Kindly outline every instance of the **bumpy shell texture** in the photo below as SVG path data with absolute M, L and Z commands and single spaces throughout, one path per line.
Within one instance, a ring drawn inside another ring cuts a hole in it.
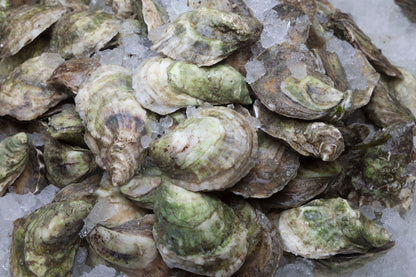
M 60 18 L 65 11 L 65 8 L 61 7 L 49 7 L 37 5 L 23 5 L 16 9 L 10 9 L 2 25 L 0 21 L 0 35 L 1 39 L 0 50 L 0 58 L 16 54 L 19 50 L 32 41 L 45 30 L 48 28 Z
M 175 267 L 206 276 L 230 276 L 242 266 L 247 253 L 247 229 L 230 208 L 219 200 L 206 194 L 191 192 L 174 185 L 165 185 L 159 191 L 155 205 L 156 220 L 153 231 L 157 247 L 165 263 L 170 267 Z
M 59 91 L 47 86 L 47 81 L 53 72 L 64 60 L 58 54 L 46 53 L 39 56 L 28 60 L 13 70 L 0 84 L 0 116 L 5 115 L 9 115 L 19 120 L 33 120 L 61 101 L 69 97 L 67 93 Z
M 243 116 L 233 110 L 222 107 L 207 108 L 184 121 L 173 130 L 165 134 L 150 145 L 150 155 L 155 164 L 170 177 L 173 183 L 193 191 L 223 190 L 234 185 L 251 170 L 255 163 L 258 151 L 258 144 L 256 131 L 248 123 Z
M 18 178 L 24 169 L 28 158 L 28 139 L 26 133 L 19 133 L 0 141 L 0 196 L 2 196 L 10 185 Z
M 319 199 L 297 208 L 287 210 L 281 213 L 278 224 L 278 228 L 283 241 L 284 250 L 305 257 L 315 259 L 326 258 L 335 254 L 350 253 L 358 253 L 363 252 L 374 247 L 381 247 L 387 243 L 391 239 L 391 234 L 382 227 L 369 220 L 368 218 L 361 216 L 359 211 L 354 210 L 348 205 L 347 201 L 341 198 L 323 200 Z
M 80 200 L 71 201 L 55 202 L 44 206 L 26 217 L 18 219 L 14 223 L 10 263 L 10 271 L 12 276 L 20 277 L 33 276 L 43 276 L 47 277 L 62 276 L 69 276 L 71 273 L 76 252 L 80 242 L 78 234 L 83 225 L 83 220 L 88 214 L 92 206 L 87 202 Z
M 51 41 L 51 51 L 56 52 L 66 59 L 74 57 L 84 57 L 89 55 L 105 46 L 118 32 L 120 27 L 120 20 L 113 15 L 100 11 L 82 11 L 68 14 L 59 20 L 53 30 Z
M 180 16 L 166 27 L 160 34 L 155 34 L 152 39 L 154 43 L 151 49 L 162 53 L 176 60 L 185 61 L 197 64 L 199 66 L 208 66 L 217 63 L 242 46 L 249 44 L 259 39 L 262 29 L 262 25 L 257 19 L 250 17 L 242 16 L 213 9 L 203 8 L 198 10 L 185 13 Z
M 85 141 L 96 157 L 96 161 L 98 165 L 108 171 L 111 177 L 113 185 L 119 186 L 127 182 L 140 167 L 145 155 L 140 138 L 148 133 L 146 125 L 147 119 L 145 111 L 135 99 L 131 86 L 131 76 L 129 71 L 123 67 L 112 65 L 102 65 L 91 73 L 90 77 L 86 80 L 75 99 L 76 103 L 76 108 L 87 130 L 85 137 Z

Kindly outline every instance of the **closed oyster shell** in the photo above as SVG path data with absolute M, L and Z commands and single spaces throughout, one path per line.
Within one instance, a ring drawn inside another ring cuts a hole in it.
M 251 104 L 251 100 L 245 79 L 238 71 L 227 65 L 218 65 L 208 68 L 201 68 L 193 64 L 175 61 L 169 58 L 163 58 L 159 56 L 155 56 L 144 62 L 136 71 L 133 76 L 133 87 L 136 93 L 136 99 L 146 108 L 163 115 L 173 112 L 180 108 L 186 107 L 192 105 L 202 105 L 205 101 L 215 104 L 227 104 L 232 103 Z
M 321 118 L 328 116 L 334 113 L 344 98 L 344 93 L 332 87 L 332 81 L 325 75 L 321 73 L 320 66 L 317 61 L 310 51 L 285 43 L 268 48 L 254 59 L 263 62 L 267 73 L 250 85 L 255 93 L 263 104 L 270 110 L 288 117 L 309 120 Z M 292 67 L 299 67 L 304 68 L 303 73 Z
M 145 155 L 141 142 L 141 137 L 147 134 L 147 119 L 145 111 L 134 98 L 133 91 L 131 87 L 131 76 L 129 71 L 123 67 L 112 65 L 102 65 L 90 74 L 89 78 L 84 83 L 75 99 L 76 103 L 76 108 L 86 127 L 85 141 L 96 157 L 96 161 L 98 165 L 108 171 L 111 177 L 113 185 L 118 186 L 127 182 L 140 167 Z
M 271 136 L 278 138 L 286 142 L 293 149 L 302 155 L 319 157 L 324 161 L 332 161 L 338 158 L 344 150 L 344 142 L 342 134 L 336 127 L 322 122 L 310 122 L 291 119 L 283 117 L 266 109 L 257 99 L 254 104 L 254 109 L 256 116 L 262 123 L 261 129 Z
M 259 143 L 258 161 L 254 168 L 241 180 L 229 190 L 238 195 L 241 195 L 246 198 L 266 198 L 283 189 L 287 185 L 289 181 L 296 177 L 297 172 L 299 165 L 299 155 L 275 139 L 263 133 L 258 133 Z
M 97 167 L 95 161 L 94 156 L 89 150 L 78 147 L 74 147 L 60 143 L 52 138 L 46 140 L 44 152 L 45 163 L 48 181 L 59 187 L 63 187 L 69 184 L 78 182 L 94 171 Z
M 13 184 L 23 171 L 28 160 L 28 139 L 26 133 L 19 133 L 5 139 L 0 142 L 0 196 L 3 196 L 9 186 Z
M 13 70 L 0 84 L 0 116 L 5 115 L 9 115 L 19 120 L 33 120 L 61 101 L 69 97 L 67 93 L 55 90 L 47 85 L 47 80 L 58 65 L 62 63 L 63 59 L 57 54 L 49 53 L 45 53 L 40 56 L 28 60 Z
M 159 191 L 156 199 L 155 208 L 156 221 L 153 230 L 153 234 L 158 250 L 166 264 L 170 267 L 175 267 L 206 276 L 230 276 L 240 268 L 244 261 L 247 254 L 247 230 L 244 225 L 235 214 L 232 209 L 216 198 L 207 194 L 191 192 L 174 185 L 164 185 Z
M 388 243 L 392 235 L 383 228 L 360 214 L 360 212 L 351 208 L 346 200 L 341 198 L 333 199 L 320 199 L 312 201 L 300 207 L 284 211 L 280 215 L 277 225 L 282 238 L 284 250 L 307 258 L 318 259 L 326 258 L 337 254 L 360 253 L 364 253 L 374 247 L 381 247 Z
M 151 143 L 150 148 L 150 155 L 154 163 L 165 173 L 170 177 L 173 183 L 193 191 L 223 190 L 234 185 L 251 170 L 255 163 L 258 151 L 257 133 L 240 114 L 230 109 L 222 107 L 215 107 L 202 110 L 178 125 L 175 129 L 170 131 Z
M 394 94 L 399 102 L 405 107 L 409 109 L 413 115 L 413 117 L 416 117 L 416 97 L 415 93 L 416 87 L 416 78 L 409 72 L 403 68 L 399 68 L 399 69 L 403 77 L 402 81 L 398 79 L 392 81 L 392 86 L 394 90 Z
M 252 17 L 241 16 L 233 13 L 229 13 L 213 9 L 202 8 L 198 10 L 188 12 L 181 15 L 174 21 L 167 26 L 161 33 L 150 37 L 153 42 L 152 50 L 162 53 L 176 60 L 185 61 L 197 64 L 199 66 L 208 66 L 217 63 L 242 46 L 247 45 L 258 40 L 262 29 L 262 25 L 259 21 Z
M 193 9 L 199 9 L 204 8 L 215 9 L 227 12 L 234 13 L 241 15 L 248 16 L 253 16 L 252 12 L 251 11 L 243 0 L 188 0 L 188 6 Z
M 103 47 L 118 33 L 121 22 L 113 15 L 100 11 L 83 11 L 79 12 L 74 12 L 66 15 L 59 20 L 54 27 L 50 44 L 51 44 L 50 48 L 52 52 L 59 53 L 62 57 L 66 59 L 74 57 L 78 58 L 88 56 Z
M 92 206 L 87 202 L 80 200 L 71 201 L 55 202 L 44 206 L 27 216 L 19 219 L 14 222 L 10 261 L 10 271 L 12 276 L 20 277 L 27 276 L 43 276 L 47 277 L 62 276 L 69 276 L 71 274 L 76 252 L 80 242 L 78 234 L 83 225 L 83 220 L 88 214 Z
M 14 9 L 10 9 L 4 19 L 4 23 L 0 25 L 0 35 L 1 39 L 0 50 L 0 58 L 6 57 L 15 54 L 26 45 L 32 41 L 44 31 L 57 21 L 63 15 L 66 10 L 62 7 L 51 7 L 36 5 L 24 5 Z
M 131 3 L 133 11 L 138 19 L 141 23 L 146 25 L 148 32 L 160 27 L 169 22 L 169 17 L 166 11 L 161 7 L 157 1 L 153 0 L 140 0 L 134 1 L 132 0 Z
M 96 225 L 87 236 L 88 241 L 91 249 L 103 260 L 105 264 L 109 265 L 127 274 L 132 277 L 148 276 L 149 277 L 162 277 L 167 276 L 169 269 L 162 259 L 157 250 L 153 236 L 152 231 L 155 218 L 154 215 L 146 215 L 138 220 L 132 220 L 120 225 L 113 226 L 103 223 Z

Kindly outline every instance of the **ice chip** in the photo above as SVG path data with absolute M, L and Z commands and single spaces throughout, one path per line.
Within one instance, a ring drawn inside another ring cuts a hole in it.
M 262 61 L 253 60 L 248 62 L 247 63 L 245 66 L 247 72 L 246 81 L 246 82 L 250 84 L 253 83 L 261 77 L 266 73 L 266 70 Z

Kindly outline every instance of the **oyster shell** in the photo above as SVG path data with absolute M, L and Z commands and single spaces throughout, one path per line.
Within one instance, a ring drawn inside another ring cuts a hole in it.
M 262 126 L 261 129 L 271 136 L 278 138 L 286 142 L 293 149 L 302 155 L 319 157 L 324 161 L 332 161 L 338 158 L 344 150 L 344 141 L 341 132 L 334 126 L 321 122 L 309 122 L 285 118 L 268 110 L 257 100 L 254 102 L 254 109 L 256 116 L 261 122 Z
M 150 148 L 150 156 L 155 164 L 166 174 L 170 177 L 173 183 L 193 191 L 223 190 L 234 185 L 251 170 L 255 163 L 258 151 L 257 133 L 247 122 L 242 115 L 230 109 L 222 107 L 215 107 L 202 110 L 189 118 L 175 128 L 151 143 Z
M 45 53 L 40 56 L 28 60 L 13 70 L 4 80 L 0 82 L 0 116 L 5 115 L 9 115 L 19 120 L 31 120 L 36 118 L 61 101 L 69 97 L 67 93 L 55 90 L 47 86 L 46 81 L 55 69 L 63 60 L 59 55 L 50 53 Z
M 265 134 L 261 132 L 258 134 L 259 146 L 258 161 L 254 168 L 242 179 L 234 186 L 228 189 L 237 195 L 241 195 L 246 198 L 266 198 L 283 189 L 289 181 L 296 177 L 297 172 L 299 165 L 299 155 L 281 143 Z
M 69 184 L 78 182 L 84 178 L 89 174 L 95 171 L 96 167 L 93 154 L 89 150 L 78 147 L 74 147 L 60 143 L 52 138 L 46 140 L 44 152 L 45 163 L 48 180 L 53 184 L 59 187 L 63 187 Z
M 88 56 L 103 47 L 118 33 L 121 22 L 113 15 L 100 11 L 83 11 L 70 13 L 61 18 L 56 24 L 53 30 L 50 45 L 50 50 L 53 52 L 59 53 L 63 58 L 68 59 L 73 57 L 78 58 Z
M 28 139 L 26 133 L 19 133 L 5 139 L 0 142 L 0 196 L 4 195 L 8 187 L 13 184 L 23 171 L 28 160 Z
M 82 121 L 75 109 L 75 105 L 64 105 L 61 109 L 61 111 L 55 114 L 48 118 L 48 131 L 51 136 L 56 139 L 73 145 L 84 145 L 84 134 L 85 128 L 82 123 Z
M 205 8 L 214 9 L 246 16 L 253 16 L 252 12 L 251 11 L 247 6 L 243 0 L 188 0 L 187 5 L 191 8 L 196 10 L 197 9 Z
M 49 7 L 38 5 L 24 5 L 14 9 L 9 9 L 6 16 L 4 19 L 4 23 L 0 25 L 0 37 L 2 38 L 0 46 L 0 58 L 6 57 L 15 54 L 26 45 L 32 41 L 44 31 L 57 21 L 65 12 L 65 8 L 59 7 Z
M 67 276 L 71 274 L 76 252 L 80 242 L 78 234 L 81 229 L 83 224 L 83 220 L 88 214 L 92 206 L 87 202 L 80 200 L 71 201 L 55 202 L 44 206 L 34 212 L 23 218 L 17 219 L 14 224 L 10 261 L 10 271 L 12 276 L 20 277 L 27 276 L 43 276 L 47 277 L 62 276 Z
M 402 80 L 397 79 L 391 82 L 394 90 L 394 93 L 398 101 L 405 107 L 409 109 L 414 117 L 416 117 L 416 98 L 415 94 L 416 86 L 416 78 L 409 72 L 403 68 L 399 68 L 403 78 Z
M 332 82 L 327 75 L 320 73 L 320 67 L 312 53 L 306 49 L 301 49 L 285 42 L 279 45 L 268 48 L 254 59 L 263 63 L 267 73 L 250 85 L 261 102 L 270 110 L 288 117 L 309 120 L 321 118 L 328 116 L 334 113 L 344 98 L 344 93 L 332 87 Z
M 240 268 L 247 254 L 247 230 L 244 225 L 230 208 L 218 199 L 206 194 L 191 192 L 174 185 L 163 185 L 158 192 L 155 205 L 155 211 L 156 219 L 153 230 L 153 234 L 158 250 L 166 264 L 170 267 L 177 267 L 198 274 L 209 276 L 230 276 Z
M 169 269 L 162 259 L 158 252 L 153 238 L 152 231 L 155 218 L 154 215 L 146 215 L 139 219 L 129 221 L 121 225 L 113 226 L 103 223 L 96 225 L 87 236 L 90 247 L 107 265 L 110 265 L 132 277 L 135 276 L 163 277 L 168 275 Z
M 102 65 L 90 74 L 89 78 L 84 82 L 75 99 L 76 103 L 76 108 L 86 128 L 85 141 L 96 157 L 96 161 L 98 165 L 106 170 L 110 174 L 113 185 L 118 186 L 127 182 L 139 168 L 144 159 L 145 153 L 141 143 L 141 137 L 147 134 L 147 119 L 145 110 L 135 100 L 131 86 L 131 76 L 129 71 L 122 67 L 114 65 Z
M 188 12 L 181 15 L 174 21 L 167 26 L 160 34 L 154 37 L 150 37 L 153 42 L 152 50 L 162 53 L 173 59 L 181 61 L 186 61 L 197 64 L 199 66 L 207 66 L 212 65 L 220 61 L 239 48 L 252 43 L 259 39 L 262 29 L 262 25 L 257 19 L 250 17 L 242 16 L 213 9 L 202 8 L 198 10 Z
M 394 1 L 402 10 L 402 11 L 407 18 L 412 22 L 416 22 L 416 3 L 412 0 L 394 0 Z
M 208 68 L 201 68 L 193 64 L 175 61 L 169 58 L 163 58 L 159 56 L 155 56 L 144 62 L 136 71 L 133 76 L 133 87 L 136 93 L 136 98 L 144 107 L 157 113 L 164 115 L 175 111 L 180 108 L 186 107 L 190 105 L 202 105 L 205 101 L 215 104 L 227 104 L 232 103 L 251 104 L 251 100 L 248 89 L 243 76 L 236 70 L 230 66 L 226 65 L 218 65 Z
M 351 208 L 346 200 L 341 198 L 333 199 L 320 199 L 314 200 L 300 207 L 284 211 L 280 215 L 277 225 L 282 238 L 284 250 L 305 257 L 315 259 L 323 259 L 337 254 L 360 253 L 364 253 L 374 247 L 381 247 L 388 243 L 392 235 L 383 228 L 360 214 L 360 212 Z
M 140 22 L 142 22 L 146 25 L 149 32 L 168 23 L 169 21 L 169 17 L 166 11 L 161 7 L 157 1 L 151 0 L 139 0 L 135 1 L 131 1 L 133 11 Z
M 64 62 L 54 71 L 52 75 L 48 81 L 49 84 L 56 86 L 62 86 L 67 88 L 71 90 L 75 94 L 77 94 L 80 86 L 86 79 L 90 71 L 96 69 L 100 64 L 98 58 L 94 58 L 84 57 L 85 58 L 73 59 Z

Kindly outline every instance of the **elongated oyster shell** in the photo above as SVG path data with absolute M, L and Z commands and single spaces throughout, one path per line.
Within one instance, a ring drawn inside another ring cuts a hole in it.
M 258 133 L 259 143 L 259 147 L 258 162 L 248 175 L 241 180 L 229 190 L 238 195 L 248 198 L 266 198 L 283 189 L 287 185 L 289 181 L 296 177 L 297 172 L 299 165 L 299 155 L 275 139 L 263 133 Z
M 5 115 L 9 115 L 19 120 L 31 120 L 36 118 L 61 101 L 69 97 L 67 93 L 55 90 L 47 86 L 47 80 L 58 65 L 62 63 L 63 59 L 57 54 L 49 53 L 45 53 L 40 56 L 28 60 L 12 71 L 0 84 L 0 116 Z
M 50 49 L 53 52 L 59 53 L 62 57 L 66 59 L 74 57 L 78 58 L 88 56 L 103 47 L 118 33 L 121 22 L 113 15 L 100 11 L 82 11 L 68 14 L 58 21 L 53 30 Z
M 284 141 L 292 147 L 296 151 L 302 155 L 319 157 L 324 161 L 332 161 L 338 158 L 344 150 L 344 141 L 341 132 L 334 126 L 321 122 L 309 122 L 285 118 L 274 113 L 265 108 L 257 99 L 254 104 L 254 109 L 257 118 L 259 118 L 262 124 L 261 129 L 270 135 Z
M 0 58 L 16 54 L 19 50 L 32 41 L 45 30 L 58 20 L 62 16 L 65 11 L 65 8 L 59 7 L 49 7 L 37 5 L 23 5 L 16 9 L 10 9 L 7 15 L 4 19 L 4 23 L 0 25 L 0 35 L 1 39 L 0 50 Z
M 26 133 L 19 133 L 5 139 L 0 142 L 0 196 L 3 196 L 7 189 L 20 175 L 24 169 L 28 159 L 28 139 Z
M 193 191 L 223 190 L 234 185 L 251 170 L 255 163 L 258 151 L 257 133 L 240 114 L 223 106 L 205 109 L 184 121 L 173 130 L 165 134 L 150 145 L 150 155 L 154 163 L 165 173 L 170 177 L 173 183 Z
M 312 201 L 300 207 L 288 210 L 282 212 L 278 221 L 278 229 L 282 238 L 284 250 L 307 258 L 318 259 L 326 258 L 333 255 L 347 253 L 364 253 L 374 247 L 381 247 L 388 243 L 391 237 L 390 233 L 364 216 L 358 211 L 351 208 L 346 200 L 341 198 L 333 199 L 320 199 Z
M 146 108 L 160 114 L 167 114 L 190 105 L 202 105 L 205 101 L 215 104 L 227 104 L 232 103 L 251 104 L 251 100 L 248 89 L 243 76 L 236 70 L 230 66 L 226 65 L 218 65 L 208 68 L 201 68 L 193 64 L 175 61 L 169 58 L 163 58 L 159 56 L 155 56 L 144 62 L 136 71 L 133 76 L 133 87 L 136 93 L 136 99 Z
M 127 182 L 139 168 L 144 158 L 145 153 L 141 143 L 141 137 L 147 134 L 147 119 L 145 111 L 134 98 L 133 91 L 131 87 L 131 76 L 129 71 L 123 67 L 112 65 L 102 65 L 91 73 L 90 77 L 86 80 L 75 99 L 76 103 L 76 108 L 86 127 L 85 141 L 96 157 L 96 161 L 98 165 L 108 171 L 111 177 L 113 185 L 118 186 Z
M 99 224 L 93 228 L 87 237 L 90 247 L 96 254 L 108 264 L 132 277 L 134 276 L 138 277 L 142 276 L 157 277 L 167 276 L 169 269 L 162 259 L 157 250 L 153 236 L 152 231 L 155 218 L 154 215 L 147 215 L 139 219 L 132 220 L 121 225 L 113 226 L 103 223 Z
M 180 268 L 191 272 L 208 276 L 230 276 L 242 266 L 247 253 L 247 230 L 244 225 L 235 214 L 232 209 L 216 198 L 207 194 L 191 192 L 174 185 L 164 185 L 158 192 L 155 208 L 156 221 L 153 230 L 156 245 L 163 259 L 168 266 Z
M 91 204 L 81 200 L 69 201 L 55 202 L 42 207 L 26 217 L 18 219 L 14 223 L 10 261 L 10 271 L 12 276 L 20 277 L 27 276 L 43 276 L 47 277 L 62 276 L 69 276 L 71 273 L 76 252 L 80 242 L 78 234 L 82 227 L 84 219 L 92 208 Z
M 332 87 L 332 82 L 327 76 L 322 74 L 315 57 L 307 50 L 303 50 L 295 46 L 285 42 L 277 46 L 274 46 L 266 50 L 256 57 L 256 60 L 263 62 L 266 69 L 266 74 L 250 85 L 255 93 L 263 104 L 270 110 L 288 117 L 309 120 L 321 118 L 334 113 L 338 106 L 344 98 L 344 93 Z M 303 70 L 298 69 L 300 66 Z
M 185 61 L 197 64 L 199 66 L 207 66 L 212 65 L 222 60 L 238 48 L 251 43 L 259 39 L 262 28 L 262 24 L 254 18 L 250 17 L 242 16 L 213 9 L 202 8 L 202 9 L 184 13 L 171 23 L 167 27 L 162 33 L 155 37 L 150 37 L 154 43 L 152 50 L 162 53 L 176 60 Z

